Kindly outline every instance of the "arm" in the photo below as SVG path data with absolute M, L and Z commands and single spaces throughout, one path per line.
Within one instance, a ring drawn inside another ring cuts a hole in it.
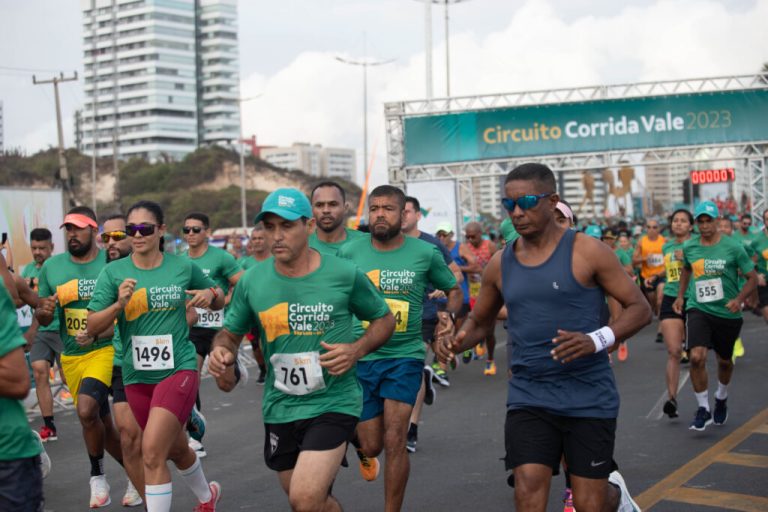
M 679 288 L 677 297 L 674 302 L 672 306 L 673 310 L 678 314 L 682 314 L 682 310 L 684 302 L 684 296 L 688 288 L 690 282 L 690 278 L 692 273 L 690 267 L 684 266 L 681 273 L 680 280 L 678 284 Z
M 23 347 L 19 347 L 12 350 L 8 353 L 0 357 L 0 397 L 19 400 L 25 399 L 30 389 L 30 378 L 25 359 Z
M 359 339 L 352 343 L 329 344 L 325 342 L 319 343 L 327 351 L 320 355 L 320 363 L 322 367 L 326 368 L 331 375 L 340 375 L 351 369 L 358 360 L 382 346 L 391 336 L 394 331 L 395 325 L 394 317 L 390 311 L 383 316 L 371 321 L 367 329 Z
M 100 334 L 114 327 L 114 323 L 119 313 L 125 309 L 133 294 L 137 281 L 136 279 L 126 278 L 120 285 L 118 289 L 117 299 L 114 303 L 99 311 L 89 311 L 86 331 L 88 335 L 94 338 Z M 97 290 L 98 292 L 99 283 L 97 283 Z
M 0 275 L 7 290 L 10 295 L 12 300 L 17 307 L 21 305 L 20 302 L 20 298 L 18 292 L 14 283 L 13 277 L 11 273 L 8 269 L 8 265 L 2 253 L 0 253 Z
M 455 262 L 451 261 L 448 265 L 451 270 L 453 273 L 456 279 L 458 284 L 462 283 L 464 280 L 463 274 L 460 268 Z
M 467 265 L 458 267 L 464 272 L 469 273 L 482 273 L 483 269 L 477 262 L 477 260 L 473 253 L 467 248 L 465 244 L 461 244 L 459 248 L 459 252 L 461 257 L 467 262 Z
M 225 392 L 231 391 L 236 385 L 234 371 L 234 366 L 237 355 L 239 344 L 242 337 L 231 332 L 226 328 L 224 328 L 216 334 L 212 343 L 212 349 L 209 355 L 209 372 L 215 379 L 218 387 Z
M 633 254 L 632 261 L 632 266 L 637 267 L 641 266 L 643 260 L 641 250 L 641 245 L 638 241 L 638 245 L 637 245 Z
M 747 299 L 756 290 L 758 279 L 756 271 L 754 269 L 745 274 L 747 280 L 740 292 L 736 297 L 727 303 L 725 307 L 730 311 L 734 313 L 741 311 L 741 306 Z
M 14 282 L 21 301 L 25 304 L 33 308 L 38 307 L 38 296 L 36 292 L 32 290 L 25 279 L 17 275 L 13 275 Z

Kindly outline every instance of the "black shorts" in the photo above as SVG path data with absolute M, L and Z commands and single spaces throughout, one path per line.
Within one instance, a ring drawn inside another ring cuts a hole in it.
M 0 510 L 4 512 L 40 512 L 44 511 L 43 486 L 40 455 L 28 458 L 5 461 L 0 461 Z
M 686 337 L 688 349 L 691 350 L 697 347 L 703 347 L 714 350 L 721 359 L 728 360 L 732 358 L 735 341 L 740 335 L 743 319 L 734 319 L 718 317 L 694 308 L 687 310 L 686 329 Z
M 768 285 L 766 286 L 757 286 L 758 297 L 759 301 L 758 306 L 760 308 L 768 307 Z
M 642 291 L 646 294 L 655 292 L 658 287 L 661 283 L 661 279 L 660 278 L 653 280 L 651 286 L 647 287 L 645 284 L 645 279 L 641 277 L 640 280 L 640 287 Z
M 94 399 L 99 405 L 99 414 L 101 418 L 111 415 L 108 398 L 110 394 L 110 388 L 105 384 L 99 380 L 91 377 L 87 377 L 82 380 L 78 393 L 78 395 L 86 395 Z
M 685 304 L 684 300 L 683 307 L 683 311 L 682 315 L 678 315 L 673 309 L 672 306 L 676 299 L 675 297 L 664 295 L 662 299 L 659 315 L 659 320 L 672 319 L 676 319 L 680 320 L 685 321 Z
M 563 455 L 569 472 L 575 476 L 594 479 L 604 479 L 617 468 L 613 459 L 616 425 L 616 419 L 568 417 L 551 414 L 541 409 L 529 408 L 508 410 L 505 425 L 506 468 L 511 469 L 524 464 L 540 464 L 551 467 L 554 475 L 558 473 L 561 459 Z
M 422 319 L 421 330 L 422 339 L 425 343 L 430 344 L 434 341 L 435 337 L 435 329 L 439 322 L 437 317 L 433 318 L 427 319 Z
M 349 442 L 353 436 L 359 419 L 349 415 L 337 413 L 326 413 L 313 418 L 286 423 L 272 424 L 265 423 L 264 459 L 267 467 L 275 471 L 286 471 L 294 468 L 300 452 L 305 450 L 314 451 L 324 451 L 334 449 L 341 445 Z
M 113 403 L 127 403 L 127 399 L 126 397 L 122 374 L 122 366 L 113 366 L 112 377 L 110 392 L 113 398 Z
M 190 339 L 194 344 L 197 354 L 204 358 L 210 353 L 213 339 L 218 331 L 214 329 L 195 327 L 190 327 L 189 331 Z

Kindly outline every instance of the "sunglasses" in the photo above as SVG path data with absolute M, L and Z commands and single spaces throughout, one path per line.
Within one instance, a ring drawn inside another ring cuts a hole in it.
M 154 234 L 156 225 L 152 224 L 127 224 L 126 227 L 126 232 L 128 236 L 134 237 L 137 233 L 143 236 L 148 236 Z
M 193 226 L 189 227 L 185 225 L 182 229 L 183 233 L 186 234 L 194 233 L 197 234 L 201 233 L 204 229 L 203 227 L 197 226 Z
M 507 211 L 512 212 L 516 206 L 525 211 L 535 207 L 539 203 L 540 199 L 547 197 L 554 193 L 542 193 L 544 194 L 532 195 L 525 195 L 516 199 L 506 198 L 502 198 L 501 203 Z
M 659 229 L 659 226 L 657 225 L 650 225 L 645 227 L 648 229 Z
M 127 235 L 125 231 L 121 231 L 117 231 L 105 232 L 100 235 L 103 243 L 108 243 L 111 239 L 117 242 L 126 239 Z

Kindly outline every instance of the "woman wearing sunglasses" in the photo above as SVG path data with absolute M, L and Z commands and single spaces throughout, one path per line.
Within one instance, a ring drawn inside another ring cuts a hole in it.
M 109 264 L 99 276 L 89 308 L 88 331 L 100 332 L 117 320 L 123 342 L 123 377 L 129 405 L 143 431 L 142 450 L 144 464 L 146 503 L 148 512 L 167 512 L 171 510 L 172 484 L 166 460 L 172 460 L 200 503 L 195 510 L 201 512 L 213 511 L 220 496 L 220 486 L 215 482 L 208 483 L 196 454 L 189 448 L 183 429 L 194 403 L 199 384 L 194 347 L 190 341 L 185 309 L 192 307 L 221 309 L 224 304 L 224 295 L 194 262 L 163 252 L 163 237 L 165 229 L 162 209 L 155 203 L 141 200 L 128 210 L 126 232 L 131 239 L 133 251 L 131 256 Z

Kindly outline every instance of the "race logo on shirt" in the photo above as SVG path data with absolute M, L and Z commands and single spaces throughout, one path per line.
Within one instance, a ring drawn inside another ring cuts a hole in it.
M 283 302 L 259 313 L 259 319 L 265 332 L 267 342 L 272 342 L 278 337 L 284 335 L 321 335 L 334 326 L 334 322 L 331 318 L 334 310 L 334 306 L 320 302 L 313 304 L 293 303 Z
M 416 273 L 408 269 L 401 270 L 375 269 L 370 271 L 366 274 L 373 284 L 385 294 L 408 294 L 413 285 Z
M 181 286 L 175 285 L 167 286 L 156 286 L 149 288 L 148 295 L 149 309 L 152 311 L 159 311 L 176 309 L 180 303 L 183 303 L 185 296 L 184 290 Z
M 96 284 L 96 279 L 74 279 L 56 287 L 59 304 L 63 306 L 79 300 L 90 300 L 91 297 Z
M 147 291 L 145 287 L 138 290 L 135 290 L 124 310 L 126 321 L 133 321 L 149 311 L 147 295 Z
M 699 259 L 691 264 L 693 275 L 695 279 L 706 275 L 721 275 L 725 270 L 727 261 L 723 259 Z

